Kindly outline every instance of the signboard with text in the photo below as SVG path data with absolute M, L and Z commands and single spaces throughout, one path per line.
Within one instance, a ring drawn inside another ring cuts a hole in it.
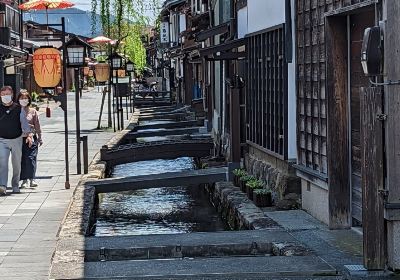
M 160 43 L 163 44 L 168 44 L 170 42 L 169 37 L 169 22 L 161 22 L 160 31 Z

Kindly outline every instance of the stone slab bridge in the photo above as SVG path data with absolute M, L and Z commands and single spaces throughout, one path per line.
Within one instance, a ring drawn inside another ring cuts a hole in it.
M 110 166 L 132 162 L 159 159 L 173 159 L 181 157 L 192 157 L 196 158 L 206 157 L 211 155 L 211 150 L 215 147 L 211 138 L 195 138 L 193 139 L 181 139 L 157 141 L 142 143 L 137 143 L 117 146 L 113 148 L 103 147 L 101 150 L 101 160 L 107 162 Z

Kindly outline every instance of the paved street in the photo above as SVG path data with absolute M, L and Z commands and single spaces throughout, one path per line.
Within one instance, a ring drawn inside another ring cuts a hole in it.
M 0 198 L 0 275 L 2 280 L 43 279 L 48 279 L 48 273 L 52 254 L 56 244 L 56 237 L 59 227 L 69 203 L 72 194 L 80 176 L 76 175 L 75 109 L 74 94 L 69 93 L 69 119 L 70 133 L 69 137 L 71 185 L 71 190 L 65 190 L 64 133 L 63 111 L 59 108 L 53 109 L 51 118 L 47 118 L 43 113 L 46 109 L 42 108 L 40 119 L 42 124 L 44 145 L 40 148 L 37 177 L 38 177 L 39 187 L 35 189 L 23 189 L 21 194 L 12 194 Z M 100 148 L 113 136 L 113 130 L 96 130 L 101 102 L 101 94 L 95 90 L 90 92 L 84 92 L 81 101 L 81 125 L 82 135 L 88 135 L 89 141 L 89 162 Z M 106 108 L 103 117 L 102 127 L 107 126 Z

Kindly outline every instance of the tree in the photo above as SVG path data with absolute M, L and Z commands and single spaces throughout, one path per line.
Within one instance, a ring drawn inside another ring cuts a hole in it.
M 92 32 L 94 28 L 95 13 L 100 12 L 101 24 L 103 32 L 108 37 L 116 40 L 116 44 L 112 47 L 114 52 L 120 52 L 125 54 L 135 64 L 136 70 L 142 71 L 145 66 L 145 58 L 146 52 L 141 38 L 145 34 L 147 25 L 149 27 L 149 17 L 145 16 L 145 10 L 153 10 L 154 14 L 158 11 L 159 0 L 92 0 L 91 4 L 92 12 Z

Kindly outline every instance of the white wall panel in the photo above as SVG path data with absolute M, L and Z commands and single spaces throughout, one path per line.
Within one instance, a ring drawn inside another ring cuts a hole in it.
M 248 33 L 253 33 L 285 22 L 285 0 L 248 0 Z
M 248 32 L 248 11 L 247 6 L 238 11 L 238 38 L 244 38 L 245 36 Z

